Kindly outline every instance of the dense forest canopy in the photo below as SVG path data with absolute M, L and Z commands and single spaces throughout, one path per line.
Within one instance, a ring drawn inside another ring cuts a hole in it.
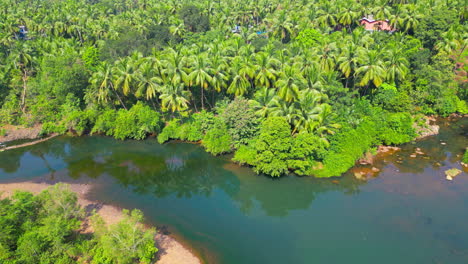
M 144 139 L 150 134 L 157 134 L 161 143 L 171 139 L 198 141 L 212 154 L 235 152 L 234 161 L 253 166 L 258 173 L 279 176 L 289 172 L 325 177 L 341 175 L 366 151 L 379 144 L 399 144 L 410 141 L 416 136 L 414 123 L 423 123 L 421 116 L 433 114 L 467 113 L 468 11 L 465 1 L 411 0 L 361 1 L 354 0 L 312 1 L 245 0 L 241 1 L 70 0 L 0 0 L 0 124 L 28 125 L 43 124 L 43 132 L 101 133 L 120 139 Z M 359 21 L 363 18 L 385 21 L 394 31 L 365 30 Z

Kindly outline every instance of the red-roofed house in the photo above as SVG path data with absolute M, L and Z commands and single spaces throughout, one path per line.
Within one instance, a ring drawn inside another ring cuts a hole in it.
M 388 20 L 374 20 L 371 18 L 370 18 L 365 17 L 360 20 L 359 21 L 360 25 L 363 25 L 365 29 L 365 30 L 372 31 L 385 31 L 394 32 L 395 30 L 390 24 Z

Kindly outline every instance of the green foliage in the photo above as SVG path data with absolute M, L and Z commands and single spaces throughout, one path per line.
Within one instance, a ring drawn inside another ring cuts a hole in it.
M 7 133 L 6 129 L 2 128 L 0 128 L 0 136 L 6 136 L 7 134 Z
M 370 121 L 363 121 L 354 129 L 343 129 L 333 136 L 330 147 L 323 160 L 323 168 L 318 168 L 311 171 L 316 177 L 326 177 L 339 176 L 353 166 L 356 160 L 360 158 L 363 154 L 366 151 L 373 145 L 377 143 L 376 138 L 378 133 L 375 122 Z
M 42 126 L 41 130 L 41 134 L 44 135 L 53 134 L 51 133 L 64 134 L 67 130 L 67 129 L 63 123 L 47 122 L 45 122 Z
M 247 100 L 240 97 L 238 97 L 230 103 L 223 111 L 220 116 L 226 124 L 230 135 L 233 141 L 235 146 L 237 147 L 243 144 L 247 144 L 249 141 L 255 137 L 258 131 L 259 120 L 255 113 L 254 109 L 252 108 Z
M 143 225 L 143 215 L 140 211 L 124 212 L 124 220 L 110 227 L 105 226 L 102 220 L 96 215 L 93 219 L 93 228 L 97 230 L 95 234 L 85 235 L 78 233 L 84 216 L 84 211 L 78 203 L 76 194 L 70 190 L 68 186 L 63 184 L 57 184 L 34 196 L 28 192 L 15 192 L 11 198 L 0 199 L 0 227 L 2 231 L 0 238 L 0 262 L 8 264 L 19 263 L 34 263 L 67 264 L 77 263 L 77 258 L 87 264 L 92 260 L 96 263 L 151 263 L 157 250 L 153 238 L 155 234 L 155 229 L 146 230 Z
M 210 29 L 210 25 L 208 16 L 204 16 L 199 8 L 193 5 L 185 5 L 187 6 L 182 7 L 179 13 L 180 18 L 183 19 L 185 25 L 190 31 L 195 32 L 204 32 Z
M 317 42 L 320 43 L 323 39 L 324 38 L 322 34 L 318 31 L 317 30 L 308 28 L 301 31 L 296 38 L 296 41 L 302 45 L 307 46 L 305 47 L 310 47 L 314 46 Z
M 6 98 L 5 102 L 2 106 L 0 110 L 0 123 L 11 124 L 18 124 L 20 119 L 19 111 L 19 107 L 20 103 L 18 97 L 15 93 L 10 93 Z
M 205 147 L 207 151 L 214 155 L 218 155 L 224 153 L 231 152 L 232 138 L 225 124 L 220 120 L 216 120 L 214 127 L 207 131 L 202 141 L 203 146 Z
M 468 147 L 467 150 L 466 148 L 463 156 L 462 159 L 461 163 L 462 162 L 466 164 L 468 164 Z
M 457 109 L 456 111 L 461 114 L 468 114 L 468 103 L 465 101 L 457 98 L 456 101 L 456 109 Z
M 117 112 L 115 110 L 111 109 L 106 109 L 101 113 L 99 114 L 93 127 L 90 134 L 101 133 L 105 134 L 111 137 L 114 133 L 114 129 L 115 121 L 117 116 Z
M 59 104 L 64 103 L 65 99 L 69 94 L 73 94 L 78 98 L 83 98 L 84 94 L 84 88 L 88 86 L 89 73 L 86 69 L 85 63 L 81 59 L 78 54 L 71 51 L 59 56 L 49 56 L 44 58 L 41 64 L 40 69 L 34 81 L 34 85 L 33 89 L 37 91 L 41 96 L 47 97 L 47 101 L 52 98 L 56 98 Z
M 390 113 L 385 115 L 385 119 L 383 125 L 377 127 L 378 132 L 378 138 L 383 144 L 388 145 L 392 145 L 405 143 L 410 141 L 414 139 L 416 135 L 415 130 L 413 126 L 414 121 L 409 113 Z
M 56 100 L 52 100 L 44 95 L 36 97 L 36 101 L 31 107 L 32 123 L 37 123 L 52 122 L 60 120 L 61 116 L 60 106 Z
M 117 113 L 115 123 L 114 130 L 112 134 L 116 139 L 120 139 L 122 140 L 127 138 L 136 139 L 144 139 L 150 133 L 158 133 L 160 130 L 160 119 L 159 114 L 153 110 L 148 106 L 140 102 L 138 102 L 129 110 L 120 109 Z
M 268 117 L 261 125 L 258 138 L 251 147 L 241 147 L 234 157 L 233 160 L 243 164 L 246 163 L 254 166 L 254 170 L 258 173 L 263 173 L 274 177 L 278 177 L 288 172 L 288 159 L 292 144 L 291 130 L 288 123 L 284 118 L 278 117 Z
M 138 210 L 133 210 L 130 212 L 123 210 L 124 218 L 118 223 L 107 227 L 97 214 L 94 216 L 93 221 L 96 227 L 97 244 L 94 250 L 95 254 L 92 260 L 97 263 L 136 263 L 149 264 L 158 250 L 154 245 L 154 237 L 156 233 L 156 229 L 145 230 L 143 223 L 143 214 Z
M 408 112 L 411 108 L 411 100 L 407 93 L 397 90 L 397 88 L 388 84 L 383 83 L 379 89 L 373 99 L 373 104 L 381 107 L 385 110 L 393 112 Z
M 65 127 L 69 130 L 73 130 L 80 136 L 84 134 L 86 132 L 90 132 L 94 123 L 95 123 L 97 117 L 97 113 L 95 110 L 91 109 L 84 110 L 86 111 L 76 110 L 71 112 L 66 116 L 65 117 L 64 123 Z
M 169 122 L 166 125 L 163 129 L 161 133 L 158 135 L 157 139 L 160 144 L 162 144 L 166 142 L 170 139 L 179 139 L 180 137 L 179 133 L 180 127 L 179 121 L 178 119 L 174 119 Z
M 99 53 L 99 49 L 93 46 L 89 46 L 85 48 L 81 57 L 86 67 L 91 70 L 94 70 L 95 68 L 99 63 L 100 62 L 99 57 L 100 57 Z

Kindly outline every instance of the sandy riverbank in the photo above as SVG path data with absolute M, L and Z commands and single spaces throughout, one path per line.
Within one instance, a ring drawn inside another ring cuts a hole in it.
M 159 250 L 157 264 L 200 264 L 201 262 L 190 250 L 186 248 L 172 237 L 158 232 L 155 238 Z M 69 184 L 72 191 L 77 192 L 79 204 L 84 208 L 93 208 L 98 212 L 107 224 L 112 224 L 118 222 L 122 217 L 122 212 L 119 208 L 86 199 L 86 194 L 90 191 L 91 187 L 90 185 L 82 184 Z M 46 183 L 23 182 L 18 183 L 10 183 L 0 184 L 0 193 L 2 193 L 1 197 L 5 197 L 11 195 L 16 190 L 28 191 L 37 194 L 51 185 Z

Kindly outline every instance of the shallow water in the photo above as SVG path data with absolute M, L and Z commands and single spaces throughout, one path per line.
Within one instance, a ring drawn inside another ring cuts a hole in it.
M 340 178 L 324 179 L 291 176 L 275 179 L 255 175 L 250 169 L 230 163 L 227 157 L 212 157 L 197 145 L 181 143 L 157 144 L 154 139 L 145 141 L 118 141 L 103 137 L 61 137 L 29 147 L 0 153 L 0 183 L 29 180 L 38 181 L 61 181 L 91 183 L 95 187 L 88 197 L 125 208 L 140 208 L 149 222 L 184 239 L 209 263 L 421 263 L 468 263 L 468 175 L 466 170 L 451 182 L 445 180 L 444 170 L 455 167 L 461 169 L 460 160 L 464 149 L 468 144 L 467 134 L 468 122 L 466 118 L 457 122 L 442 121 L 440 135 L 404 145 L 400 151 L 390 156 L 384 155 L 377 159 L 374 166 L 382 171 L 368 180 L 359 180 L 349 173 Z M 426 154 L 410 158 L 417 147 Z

